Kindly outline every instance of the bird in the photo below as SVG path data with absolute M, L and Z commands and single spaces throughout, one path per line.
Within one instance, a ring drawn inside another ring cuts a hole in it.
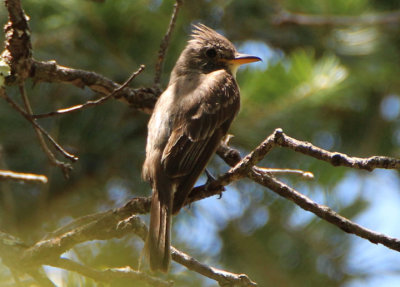
M 171 218 L 184 206 L 188 195 L 227 132 L 240 107 L 240 94 L 238 85 L 236 81 L 236 71 L 240 65 L 262 60 L 258 57 L 239 53 L 231 42 L 225 37 L 203 24 L 193 25 L 193 31 L 190 39 L 178 59 L 171 73 L 169 82 L 167 87 L 157 100 L 148 124 L 148 133 L 146 147 L 146 155 L 142 170 L 142 176 L 144 180 L 150 183 L 152 190 L 149 232 L 145 244 L 145 248 L 151 271 L 168 272 L 171 258 L 170 252 L 171 238 Z

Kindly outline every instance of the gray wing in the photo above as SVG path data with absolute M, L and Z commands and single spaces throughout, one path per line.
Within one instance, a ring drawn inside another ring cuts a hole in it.
M 182 100 L 178 112 L 176 119 L 173 125 L 169 139 L 164 149 L 162 156 L 162 164 L 166 173 L 173 178 L 186 177 L 190 175 L 193 185 L 204 168 L 210 158 L 217 148 L 222 137 L 226 134 L 233 119 L 236 115 L 240 106 L 240 99 L 238 87 L 233 77 L 225 71 L 221 70 L 209 74 L 202 78 L 197 87 Z

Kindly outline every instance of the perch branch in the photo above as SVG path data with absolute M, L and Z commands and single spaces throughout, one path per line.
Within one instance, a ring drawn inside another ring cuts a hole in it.
M 383 234 L 372 231 L 357 224 L 338 214 L 326 206 L 318 204 L 289 186 L 270 176 L 269 172 L 260 173 L 260 171 L 254 168 L 248 172 L 246 176 L 258 183 L 268 188 L 283 197 L 292 201 L 303 209 L 311 212 L 323 219 L 335 225 L 344 231 L 368 240 L 373 243 L 377 244 L 381 244 L 389 248 L 400 252 L 400 240 Z M 400 165 L 400 161 L 394 158 L 382 157 L 358 158 L 337 153 L 333 153 L 314 146 L 307 142 L 296 140 L 284 134 L 281 129 L 276 129 L 273 134 L 266 139 L 258 148 L 262 149 L 262 145 L 265 150 L 259 150 L 258 154 L 261 155 L 270 150 L 270 145 L 271 141 L 279 146 L 288 147 L 294 150 L 330 163 L 333 165 L 341 165 L 354 168 L 363 169 L 370 171 L 376 168 L 398 169 Z M 225 144 L 222 144 L 217 152 L 230 166 L 238 166 L 244 160 L 240 160 L 240 153 Z
M 83 266 L 82 269 L 80 264 L 70 261 L 55 259 L 54 258 L 79 243 L 91 240 L 104 240 L 114 238 L 119 238 L 127 234 L 134 233 L 138 235 L 144 241 L 147 235 L 147 228 L 144 223 L 139 217 L 132 215 L 124 219 L 120 219 L 132 212 L 141 213 L 148 212 L 150 207 L 150 200 L 147 198 L 135 198 L 130 203 L 118 209 L 90 216 L 91 222 L 88 222 L 88 217 L 82 220 L 76 220 L 76 222 L 85 222 L 83 225 L 73 224 L 73 226 L 80 226 L 70 230 L 66 229 L 64 234 L 39 242 L 25 252 L 24 261 L 32 265 L 32 262 L 41 263 L 78 272 L 86 276 L 107 282 L 113 279 L 129 277 L 130 278 L 147 280 L 142 273 L 129 269 L 127 275 L 123 269 L 118 271 L 113 270 L 99 271 Z M 244 274 L 235 274 L 208 266 L 199 262 L 193 258 L 171 246 L 172 257 L 175 261 L 185 266 L 189 269 L 215 280 L 219 282 L 220 286 L 257 286 Z M 170 286 L 168 282 L 162 281 L 159 286 Z
M 43 240 L 35 244 L 24 252 L 23 259 L 24 264 L 32 265 L 39 264 L 45 264 L 59 257 L 60 255 L 74 246 L 80 243 L 93 240 L 105 240 L 113 238 L 119 238 L 134 230 L 134 233 L 138 235 L 143 239 L 146 235 L 147 231 L 146 227 L 139 217 L 135 216 L 130 216 L 126 218 L 120 218 L 121 213 L 115 212 L 112 210 L 98 215 L 100 217 L 82 226 L 78 227 L 58 236 Z
M 366 229 L 339 215 L 327 207 L 316 203 L 298 192 L 270 176 L 269 172 L 254 168 L 255 164 L 270 151 L 273 146 L 288 142 L 292 142 L 294 146 L 311 146 L 307 142 L 293 142 L 279 128 L 247 156 L 241 159 L 238 152 L 224 144 L 219 148 L 218 152 L 233 168 L 225 174 L 208 184 L 194 188 L 189 197 L 187 203 L 206 197 L 218 194 L 222 191 L 221 187 L 243 177 L 248 177 L 256 182 L 265 186 L 282 196 L 293 201 L 302 208 L 311 212 L 337 226 L 346 232 L 354 234 L 375 243 L 379 243 L 400 252 L 400 240 Z M 133 232 L 145 241 L 147 229 L 141 220 L 132 214 L 148 213 L 150 206 L 150 198 L 135 198 L 120 208 L 95 215 L 87 216 L 70 224 L 68 228 L 53 234 L 57 236 L 37 243 L 25 252 L 24 262 L 44 262 L 61 254 L 75 245 L 90 240 L 103 240 L 122 236 L 129 232 Z M 380 161 L 372 161 L 368 166 L 368 170 L 377 167 L 394 168 L 398 165 L 382 165 Z M 350 158 L 346 156 L 347 160 L 362 162 L 366 159 Z M 316 153 L 325 154 L 330 152 L 312 148 Z M 366 168 L 361 164 L 352 164 L 351 167 L 360 168 Z M 330 157 L 322 157 L 329 162 Z
M 366 239 L 375 244 L 381 244 L 389 248 L 400 252 L 400 240 L 380 233 L 378 233 L 363 227 L 338 214 L 327 206 L 318 204 L 299 192 L 278 180 L 267 175 L 261 175 L 253 171 L 249 173 L 249 178 L 273 191 L 283 197 L 290 200 L 303 209 L 312 212 L 317 216 L 336 226 L 346 232 L 360 237 Z

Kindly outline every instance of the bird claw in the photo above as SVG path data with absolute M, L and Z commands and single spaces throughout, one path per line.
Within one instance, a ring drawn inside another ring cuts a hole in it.
M 208 188 L 208 185 L 215 181 L 217 179 L 206 169 L 205 168 L 205 172 L 207 176 L 207 180 L 205 186 L 206 184 L 206 188 Z M 219 192 L 218 195 L 219 195 L 218 199 L 221 199 L 222 197 L 222 193 L 226 190 L 224 186 L 219 186 L 221 187 L 218 187 Z
M 205 171 L 207 178 L 206 184 L 208 184 L 216 180 L 216 179 L 206 168 Z

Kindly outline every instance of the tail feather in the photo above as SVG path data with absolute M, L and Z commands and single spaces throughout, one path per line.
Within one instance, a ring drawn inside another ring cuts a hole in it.
M 150 268 L 153 271 L 160 270 L 158 271 L 167 272 L 168 270 L 171 258 L 170 253 L 170 237 L 171 219 L 172 199 L 170 194 L 160 194 L 156 189 L 153 191 L 150 215 L 150 224 L 149 233 L 147 241 L 147 245 L 149 258 Z

